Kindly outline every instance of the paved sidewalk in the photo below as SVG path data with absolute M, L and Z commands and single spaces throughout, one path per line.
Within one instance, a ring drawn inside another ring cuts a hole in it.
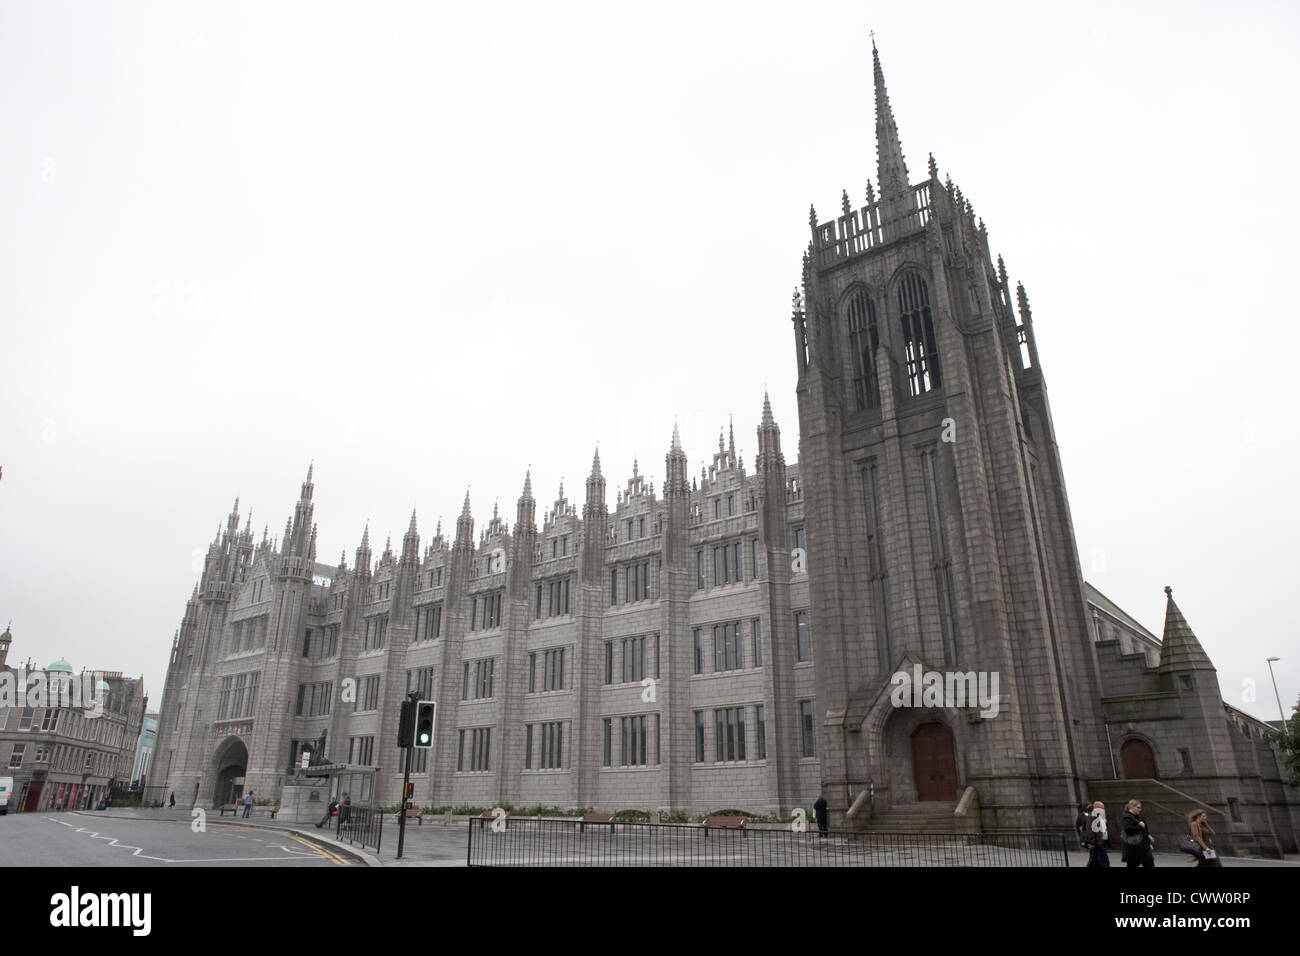
M 385 817 L 380 849 L 358 847 L 336 838 L 332 828 L 317 828 L 314 824 L 271 820 L 264 812 L 245 819 L 241 816 L 221 817 L 214 811 L 206 810 L 206 825 L 229 824 L 262 829 L 288 830 L 335 853 L 345 855 L 364 866 L 424 866 L 463 867 L 467 865 L 467 856 L 469 817 L 453 817 L 449 824 L 444 816 L 426 817 L 422 825 L 410 819 L 407 823 L 402 860 L 397 860 L 398 822 L 392 815 Z M 97 818 L 110 817 L 190 823 L 192 819 L 191 810 L 178 808 L 140 809 L 127 808 L 104 811 L 79 811 L 77 815 Z M 1223 857 L 1224 867 L 1267 866 L 1300 866 L 1300 857 L 1277 860 L 1257 858 Z M 1156 868 L 1194 868 L 1190 857 L 1180 853 L 1157 853 L 1154 860 Z M 1069 867 L 1086 867 L 1088 854 L 1080 849 L 1069 850 Z M 1123 868 L 1119 849 L 1110 851 L 1111 867 Z

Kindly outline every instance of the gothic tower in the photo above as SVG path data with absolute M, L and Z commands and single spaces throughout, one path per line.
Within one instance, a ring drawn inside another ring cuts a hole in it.
M 877 51 L 873 45 L 879 195 L 868 182 L 865 205 L 856 210 L 845 192 L 839 216 L 819 223 L 814 209 L 794 316 L 809 580 L 823 787 L 833 805 L 848 806 L 864 789 L 873 789 L 875 808 L 956 802 L 973 786 L 985 827 L 1047 825 L 1070 815 L 1088 778 L 1106 772 L 1097 672 L 1089 636 L 1081 570 L 1026 295 L 1014 299 L 1001 258 L 991 259 L 985 226 L 951 178 L 942 183 L 931 155 L 926 178 L 911 184 Z M 974 673 L 999 695 L 995 716 L 952 703 L 898 707 L 891 698 L 891 676 L 920 664 L 921 672 Z

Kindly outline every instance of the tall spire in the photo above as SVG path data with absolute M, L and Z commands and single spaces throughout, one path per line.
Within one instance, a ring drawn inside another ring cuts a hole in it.
M 413 509 L 408 529 L 403 538 L 401 560 L 402 564 L 417 564 L 419 559 L 419 537 L 417 527 L 416 509 Z
M 531 482 L 531 466 L 528 467 L 521 495 L 517 503 L 516 534 L 528 534 L 535 531 L 535 502 Z
M 761 422 L 763 426 L 775 426 L 775 422 L 770 403 L 770 398 L 766 388 L 765 391 Z
M 468 488 L 466 494 L 461 514 L 457 519 L 455 545 L 457 549 L 472 550 L 474 546 L 473 539 L 473 522 L 470 499 L 470 492 Z
M 586 504 L 604 506 L 606 484 L 601 469 L 598 446 L 593 457 L 592 469 L 586 481 Z M 560 498 L 563 498 L 563 489 L 561 484 Z M 584 506 L 584 515 L 588 507 Z
M 1160 657 L 1159 672 L 1164 673 L 1191 670 L 1216 670 L 1172 598 L 1172 588 L 1167 586 L 1164 590 L 1167 596 L 1166 616 Z
M 371 551 L 369 541 L 369 528 L 368 521 L 363 532 L 363 537 L 356 553 L 355 568 L 358 573 L 363 574 L 369 574 L 370 570 L 371 556 Z
M 873 62 L 876 108 L 876 122 L 878 165 L 877 174 L 882 202 L 889 204 L 886 215 L 886 222 L 900 218 L 912 210 L 907 166 L 902 152 L 901 143 L 888 95 L 878 52 L 873 38 Z

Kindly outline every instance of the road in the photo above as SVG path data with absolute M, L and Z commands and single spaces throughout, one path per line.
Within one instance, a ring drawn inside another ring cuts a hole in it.
M 150 820 L 61 812 L 34 812 L 0 816 L 0 866 L 231 866 L 310 867 L 354 865 L 350 859 L 283 829 L 264 829 L 207 820 L 204 832 L 194 832 L 189 820 Z

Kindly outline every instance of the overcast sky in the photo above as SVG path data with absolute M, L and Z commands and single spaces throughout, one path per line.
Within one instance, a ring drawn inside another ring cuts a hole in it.
M 1268 720 L 1278 716 L 1264 658 L 1273 655 L 1286 710 L 1300 693 L 1295 495 L 1300 446 L 1291 391 L 1300 338 L 1295 294 L 1298 10 L 1294 3 L 1045 4 L 683 3 L 629 4 L 0 3 L 0 624 L 13 619 L 13 658 L 142 673 L 156 710 L 171 641 L 206 547 L 237 494 L 257 529 L 279 534 L 314 459 L 320 560 L 351 559 L 368 520 L 377 553 L 391 530 L 397 545 L 415 506 L 426 544 L 440 515 L 450 531 L 468 485 L 480 530 L 498 498 L 509 522 L 529 464 L 542 511 L 561 483 L 578 499 L 598 441 L 612 504 L 637 458 L 658 487 L 675 418 L 696 472 L 731 414 L 747 468 L 766 386 L 792 462 L 798 433 L 790 308 L 812 202 L 827 220 L 845 188 L 858 205 L 876 169 L 869 30 L 875 30 L 912 181 L 923 179 L 930 150 L 986 219 L 991 243 L 1029 293 L 1086 578 L 1159 635 L 1166 583 L 1217 666 L 1224 699 Z

